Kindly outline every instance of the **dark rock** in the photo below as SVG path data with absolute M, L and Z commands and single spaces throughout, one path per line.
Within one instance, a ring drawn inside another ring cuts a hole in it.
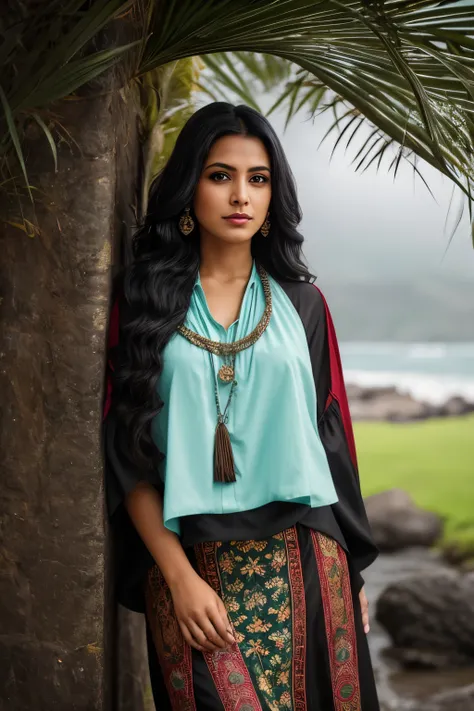
M 466 401 L 461 397 L 456 396 L 449 399 L 442 407 L 442 411 L 445 416 L 459 416 L 467 414 L 474 411 L 474 404 Z
M 400 396 L 399 392 L 395 386 L 386 386 L 384 387 L 374 387 L 363 390 L 362 394 L 361 399 L 368 400 L 373 400 L 387 396 Z
M 426 404 L 427 417 L 431 417 L 435 418 L 438 417 L 443 417 L 447 416 L 443 404 Z
M 423 510 L 416 506 L 409 494 L 399 489 L 392 489 L 366 498 L 365 503 L 368 516 L 376 544 L 383 551 L 393 551 L 412 546 L 431 546 L 437 541 L 442 532 L 442 521 L 437 515 Z
M 381 704 L 381 711 L 474 711 L 474 684 L 457 689 L 451 689 L 435 695 L 428 699 L 422 701 L 418 700 L 397 700 L 395 703 Z
M 421 707 L 417 707 L 416 711 L 474 711 L 474 684 L 460 689 L 447 691 L 437 695 Z M 473 676 L 474 678 L 474 669 Z
M 461 397 L 452 397 L 445 404 L 437 405 L 419 401 L 407 393 L 401 393 L 395 386 L 365 388 L 354 384 L 347 384 L 347 390 L 352 418 L 359 421 L 382 420 L 400 423 L 425 419 L 433 417 L 440 417 L 461 416 L 474 411 L 474 403 L 469 403 Z
M 376 605 L 376 619 L 387 631 L 394 645 L 389 653 L 406 667 L 435 668 L 474 665 L 474 582 L 472 576 L 444 571 L 443 573 L 411 578 L 389 586 L 382 594 Z
M 362 398 L 367 391 L 367 389 L 353 383 L 346 383 L 346 390 L 349 401 L 355 401 Z
M 400 422 L 423 419 L 430 415 L 430 406 L 422 402 L 416 400 L 407 394 L 401 394 L 394 388 L 389 388 L 382 390 L 367 390 L 363 395 L 356 399 L 350 400 L 350 406 L 351 414 L 354 420 L 384 420 Z
M 465 572 L 471 572 L 474 568 L 474 544 L 470 543 L 462 543 L 450 542 L 443 544 L 442 550 L 443 556 L 445 561 L 460 568 Z

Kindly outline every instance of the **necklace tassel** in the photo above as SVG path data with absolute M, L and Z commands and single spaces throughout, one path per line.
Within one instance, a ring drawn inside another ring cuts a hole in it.
M 233 454 L 229 432 L 224 422 L 220 421 L 216 426 L 214 456 L 214 481 L 221 483 L 231 483 L 236 481 Z

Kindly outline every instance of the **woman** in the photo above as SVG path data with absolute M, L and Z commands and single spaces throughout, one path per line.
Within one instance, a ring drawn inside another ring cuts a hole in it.
M 293 178 L 278 138 L 265 118 L 248 107 L 216 102 L 194 113 L 183 129 L 166 166 L 151 188 L 147 217 L 134 238 L 134 263 L 124 270 L 113 309 L 110 328 L 109 388 L 104 427 L 107 503 L 117 550 L 117 592 L 120 603 L 146 614 L 151 674 L 157 710 L 247 711 L 287 709 L 302 711 L 377 711 L 378 705 L 366 636 L 368 629 L 367 604 L 360 572 L 376 558 L 359 486 L 355 449 L 334 328 L 325 301 L 302 260 L 302 238 L 296 229 L 301 217 Z

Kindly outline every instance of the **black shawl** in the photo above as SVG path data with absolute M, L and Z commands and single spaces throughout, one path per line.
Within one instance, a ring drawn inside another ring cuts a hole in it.
M 298 522 L 334 537 L 346 550 L 354 586 L 359 589 L 364 584 L 360 572 L 375 560 L 378 551 L 373 541 L 361 493 L 353 432 L 335 329 L 326 301 L 318 288 L 306 282 L 281 282 L 280 284 L 293 304 L 305 328 L 318 403 L 318 426 L 339 500 L 334 505 L 312 508 L 303 504 L 284 502 L 274 502 L 250 511 L 227 514 L 213 514 L 182 517 L 181 522 L 181 540 L 184 548 L 205 540 L 241 540 L 267 537 Z M 146 572 L 154 561 L 139 537 L 123 505 L 124 496 L 134 488 L 138 480 L 136 473 L 120 454 L 121 438 L 113 404 L 111 377 L 119 339 L 119 311 L 117 298 L 112 310 L 109 328 L 106 395 L 103 434 L 106 498 L 115 550 L 115 581 L 118 601 L 135 611 L 144 611 L 143 583 Z M 161 483 L 158 476 L 152 482 L 160 491 Z

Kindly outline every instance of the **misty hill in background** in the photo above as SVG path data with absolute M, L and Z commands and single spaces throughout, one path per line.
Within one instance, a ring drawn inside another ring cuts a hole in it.
M 339 339 L 343 341 L 395 341 L 450 342 L 455 341 L 474 342 L 474 282 L 446 279 L 424 279 L 417 282 L 411 281 L 362 283 L 348 280 L 338 281 L 331 279 L 318 278 L 317 283 L 327 298 L 335 323 Z
M 304 213 L 300 229 L 305 238 L 304 253 L 311 271 L 318 276 L 318 284 L 327 295 L 340 339 L 345 341 L 474 342 L 474 255 L 467 206 L 456 192 L 453 196 L 452 184 L 433 168 L 420 160 L 419 167 L 435 198 L 429 192 L 420 179 L 414 181 L 412 167 L 402 160 L 396 181 L 386 166 L 377 172 L 373 167 L 363 173 L 354 171 L 353 157 L 370 136 L 370 127 L 361 128 L 352 144 L 353 150 L 339 149 L 332 155 L 336 134 L 320 143 L 334 120 L 329 110 L 314 120 L 294 119 L 284 132 L 284 116 L 272 114 L 271 119 L 281 138 L 297 181 L 299 199 Z M 453 240 L 451 234 L 463 203 L 464 211 Z

